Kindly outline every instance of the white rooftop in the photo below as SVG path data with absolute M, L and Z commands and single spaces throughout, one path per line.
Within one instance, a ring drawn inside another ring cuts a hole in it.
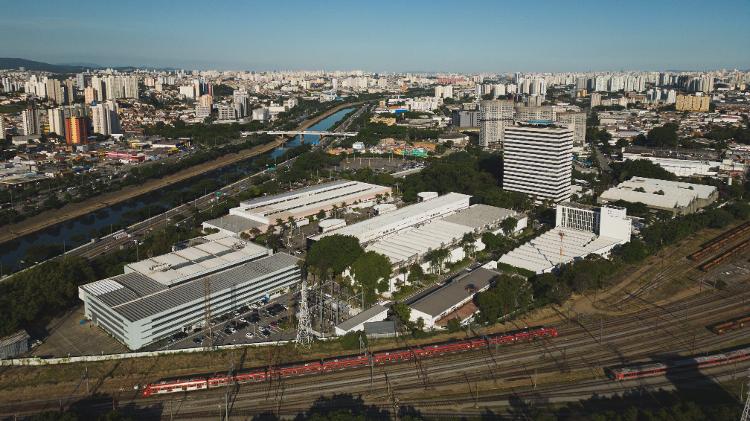
M 598 236 L 595 233 L 562 228 L 555 228 L 522 245 L 501 257 L 498 262 L 540 273 L 547 272 L 559 264 L 570 262 L 578 258 L 582 258 L 590 254 L 602 254 L 621 242 L 617 239 Z
M 707 185 L 638 177 L 634 177 L 611 188 L 601 194 L 601 200 L 612 201 L 622 200 L 628 202 L 641 202 L 648 206 L 669 209 L 687 207 L 696 199 L 707 199 L 716 191 L 716 187 Z
M 407 227 L 445 216 L 458 210 L 468 208 L 471 196 L 458 193 L 447 193 L 447 194 L 422 202 L 403 207 L 393 211 L 335 230 L 312 237 L 314 241 L 326 236 L 337 234 L 357 237 L 362 244 Z
M 125 273 L 137 272 L 165 286 L 169 286 L 233 266 L 268 255 L 268 249 L 259 245 L 230 237 L 213 235 L 211 239 L 204 237 L 207 242 L 125 265 Z
M 348 203 L 362 195 L 372 196 L 389 193 L 391 188 L 387 187 L 355 181 L 341 180 L 332 182 L 325 183 L 270 196 L 256 198 L 242 203 L 234 211 L 262 216 L 273 221 L 278 218 L 284 220 L 292 214 L 306 214 L 313 210 L 343 203 Z
M 411 227 L 377 240 L 366 247 L 366 251 L 374 251 L 387 256 L 392 264 L 398 264 L 418 255 L 423 255 L 430 250 L 438 249 L 453 242 L 460 241 L 464 234 L 474 232 L 472 227 L 441 220 L 432 221 L 418 227 Z

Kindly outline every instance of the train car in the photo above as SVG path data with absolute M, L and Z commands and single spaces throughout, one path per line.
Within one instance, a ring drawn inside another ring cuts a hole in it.
M 280 377 L 284 378 L 288 377 L 299 376 L 318 373 L 322 370 L 322 366 L 321 362 L 312 362 L 303 364 L 279 367 L 271 369 L 270 372 L 271 377 Z
M 225 387 L 234 383 L 246 383 L 261 382 L 278 377 L 295 377 L 325 372 L 330 372 L 369 366 L 371 362 L 379 365 L 410 361 L 416 358 L 425 358 L 447 354 L 486 348 L 493 344 L 510 344 L 515 342 L 531 340 L 542 337 L 555 337 L 559 334 L 555 328 L 533 327 L 514 332 L 491 335 L 487 337 L 445 342 L 406 349 L 401 349 L 379 352 L 369 355 L 359 355 L 342 357 L 319 361 L 296 364 L 272 368 L 268 370 L 260 369 L 228 375 L 219 374 L 196 377 L 189 379 L 178 379 L 166 380 L 145 386 L 142 396 L 146 397 L 155 394 L 183 392 L 211 388 Z
M 720 335 L 725 333 L 728 331 L 735 330 L 743 328 L 750 323 L 750 315 L 745 316 L 727 321 L 718 323 L 713 325 L 709 328 L 713 333 Z
M 705 368 L 717 366 L 750 359 L 750 347 L 747 347 L 731 351 L 704 356 L 678 359 L 668 363 L 656 363 L 640 364 L 627 367 L 616 368 L 607 370 L 610 377 L 615 380 L 624 380 L 645 377 L 664 375 L 668 370 L 683 370 L 691 368 Z
M 234 375 L 234 380 L 238 383 L 253 383 L 266 381 L 268 378 L 267 372 L 264 370 L 254 370 L 254 371 L 243 373 L 241 373 Z
M 611 378 L 619 381 L 637 378 L 657 376 L 665 374 L 667 369 L 667 365 L 660 363 L 654 363 L 650 364 L 645 364 L 607 370 Z
M 322 363 L 321 367 L 322 371 L 328 372 L 333 371 L 342 370 L 350 368 L 363 367 L 369 365 L 370 361 L 369 357 L 366 355 L 358 355 L 358 356 L 338 358 L 330 360 L 326 360 Z
M 750 359 L 750 348 L 744 348 L 736 350 L 727 352 L 725 354 L 727 357 L 728 362 L 736 362 L 748 360 Z
M 466 340 L 464 341 L 451 342 L 424 346 L 414 350 L 416 355 L 421 358 L 424 357 L 428 357 L 466 351 L 472 349 L 472 345 L 471 341 Z
M 192 378 L 190 379 L 174 380 L 164 381 L 148 385 L 143 389 L 142 396 L 147 397 L 156 394 L 176 393 L 208 389 L 208 383 L 206 378 Z
M 408 361 L 414 358 L 414 353 L 410 350 L 396 350 L 392 351 L 388 351 L 375 353 L 373 356 L 374 364 L 382 364 L 398 362 L 404 361 Z

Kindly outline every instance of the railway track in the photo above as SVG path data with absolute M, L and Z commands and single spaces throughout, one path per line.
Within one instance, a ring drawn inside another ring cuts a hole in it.
M 601 376 L 602 367 L 633 361 L 661 353 L 689 353 L 693 350 L 705 350 L 747 339 L 747 334 L 740 331 L 717 337 L 704 328 L 709 322 L 725 320 L 729 316 L 745 313 L 750 292 L 738 288 L 726 292 L 714 291 L 663 307 L 655 306 L 646 302 L 640 303 L 642 310 L 632 315 L 590 323 L 583 319 L 571 319 L 558 327 L 561 336 L 551 341 L 538 341 L 525 346 L 500 347 L 496 350 L 471 352 L 422 361 L 422 370 L 413 362 L 386 367 L 390 381 L 398 390 L 422 390 L 426 387 L 448 388 L 462 382 L 506 382 L 531 377 L 530 373 L 541 375 L 554 375 L 558 373 L 586 373 L 590 376 Z M 287 399 L 299 399 L 310 403 L 315 397 L 343 390 L 365 394 L 370 393 L 370 370 L 364 369 L 298 378 L 266 383 L 241 385 L 237 389 L 237 399 L 254 401 L 263 400 L 271 393 L 284 393 Z M 168 395 L 139 400 L 134 392 L 128 392 L 134 383 L 120 381 L 107 385 L 124 391 L 116 393 L 121 404 L 130 403 L 140 406 L 157 405 L 175 397 Z M 59 406 L 59 398 L 29 402 L 23 405 L 15 403 L 0 406 L 0 413 L 11 414 L 16 410 L 31 412 Z M 185 395 L 184 399 L 194 405 L 218 400 L 225 391 L 219 389 Z M 373 390 L 387 388 L 384 377 L 377 374 L 377 366 L 373 372 Z M 65 397 L 68 402 L 84 396 L 82 392 Z M 606 328 L 606 333 L 596 332 L 596 328 Z

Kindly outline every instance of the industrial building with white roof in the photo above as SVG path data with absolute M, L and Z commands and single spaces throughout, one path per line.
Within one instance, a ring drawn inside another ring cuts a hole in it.
M 531 271 L 538 274 L 552 271 L 556 266 L 584 258 L 590 254 L 605 256 L 616 246 L 631 241 L 632 221 L 627 217 L 625 209 L 609 206 L 595 208 L 569 203 L 557 204 L 556 227 L 531 240 L 501 257 L 498 262 Z
M 601 203 L 608 203 L 622 201 L 632 203 L 642 203 L 650 208 L 667 211 L 676 214 L 689 214 L 709 205 L 718 199 L 718 189 L 714 186 L 640 177 L 633 177 L 628 180 L 603 192 L 597 200 Z
M 310 237 L 310 241 L 316 241 L 327 236 L 336 234 L 356 237 L 366 251 L 374 251 L 387 257 L 394 268 L 407 267 L 413 264 L 421 264 L 424 269 L 428 269 L 429 263 L 423 263 L 425 255 L 433 250 L 446 248 L 451 252 L 444 263 L 456 262 L 464 258 L 465 253 L 461 243 L 465 234 L 480 234 L 488 231 L 496 233 L 501 230 L 500 223 L 510 216 L 517 220 L 515 231 L 525 228 L 527 224 L 527 217 L 514 211 L 482 204 L 470 205 L 471 196 L 457 193 L 448 193 L 441 196 L 430 194 L 420 194 L 423 201 L 397 209 L 364 221 Z M 404 280 L 395 275 L 389 281 L 389 292 L 393 292 L 398 282 Z M 480 251 L 485 248 L 480 238 L 475 238 L 475 250 Z
M 328 235 L 338 234 L 356 237 L 361 244 L 366 244 L 390 234 L 454 213 L 459 210 L 469 208 L 471 196 L 457 193 L 448 193 L 441 196 L 401 208 L 358 223 L 312 237 L 311 240 L 316 241 Z
M 127 265 L 124 274 L 79 286 L 79 296 L 85 306 L 85 316 L 104 329 L 110 334 L 131 349 L 137 349 L 195 325 L 204 321 L 206 300 L 210 305 L 211 314 L 218 315 L 231 311 L 299 282 L 301 276 L 297 258 L 284 253 L 273 254 L 263 247 L 229 238 L 214 235 L 200 240 L 193 246 Z
M 374 200 L 379 196 L 386 196 L 391 194 L 391 188 L 362 182 L 345 180 L 338 180 L 307 187 L 279 194 L 261 197 L 242 202 L 240 206 L 230 209 L 228 216 L 204 222 L 203 228 L 213 228 L 235 235 L 254 228 L 264 231 L 278 219 L 286 222 L 289 216 L 297 220 L 316 214 L 322 210 L 327 212 L 335 206 L 346 205 Z

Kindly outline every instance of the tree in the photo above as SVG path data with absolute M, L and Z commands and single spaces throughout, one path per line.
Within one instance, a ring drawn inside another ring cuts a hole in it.
M 408 327 L 406 328 L 411 328 L 412 324 L 410 317 L 411 317 L 411 308 L 403 302 L 398 302 L 393 304 L 391 308 L 394 313 L 403 326 Z
M 493 284 L 487 291 L 480 293 L 475 296 L 475 302 L 479 310 L 479 315 L 478 320 L 484 323 L 492 324 L 498 321 L 500 317 L 507 315 L 517 310 L 522 312 L 526 310 L 531 303 L 532 299 L 531 290 L 526 280 L 515 276 L 502 275 L 496 277 L 492 280 Z
M 419 264 L 415 263 L 409 267 L 409 274 L 407 279 L 408 283 L 413 284 L 411 285 L 419 284 L 423 281 L 425 276 L 424 272 L 422 268 Z
M 372 304 L 375 300 L 378 292 L 384 292 L 388 290 L 388 285 L 392 270 L 392 265 L 386 256 L 373 251 L 369 251 L 360 255 L 351 265 L 351 271 L 360 290 L 364 292 L 365 305 Z
M 518 224 L 518 220 L 515 218 L 510 216 L 501 221 L 500 226 L 504 234 L 507 236 L 511 235 L 515 230 Z
M 336 234 L 322 238 L 313 244 L 307 254 L 306 263 L 317 276 L 325 276 L 330 272 L 334 274 L 340 274 L 365 252 L 364 251 L 355 237 Z
M 634 238 L 629 242 L 623 245 L 618 248 L 616 254 L 622 257 L 623 261 L 627 263 L 636 263 L 646 258 L 649 254 L 648 249 L 641 239 Z
M 472 257 L 476 249 L 476 241 L 475 237 L 473 233 L 469 232 L 462 237 L 461 244 L 466 257 Z
M 451 252 L 447 249 L 443 248 L 439 248 L 434 250 L 428 251 L 425 256 L 425 260 L 429 262 L 432 273 L 436 273 L 441 274 L 442 270 L 445 261 L 449 256 Z
M 674 123 L 668 123 L 662 126 L 653 128 L 647 133 L 648 146 L 661 147 L 677 147 L 679 144 L 677 133 L 678 125 Z
M 451 318 L 447 323 L 447 328 L 449 332 L 453 333 L 457 332 L 461 330 L 461 327 L 460 322 L 458 318 Z

